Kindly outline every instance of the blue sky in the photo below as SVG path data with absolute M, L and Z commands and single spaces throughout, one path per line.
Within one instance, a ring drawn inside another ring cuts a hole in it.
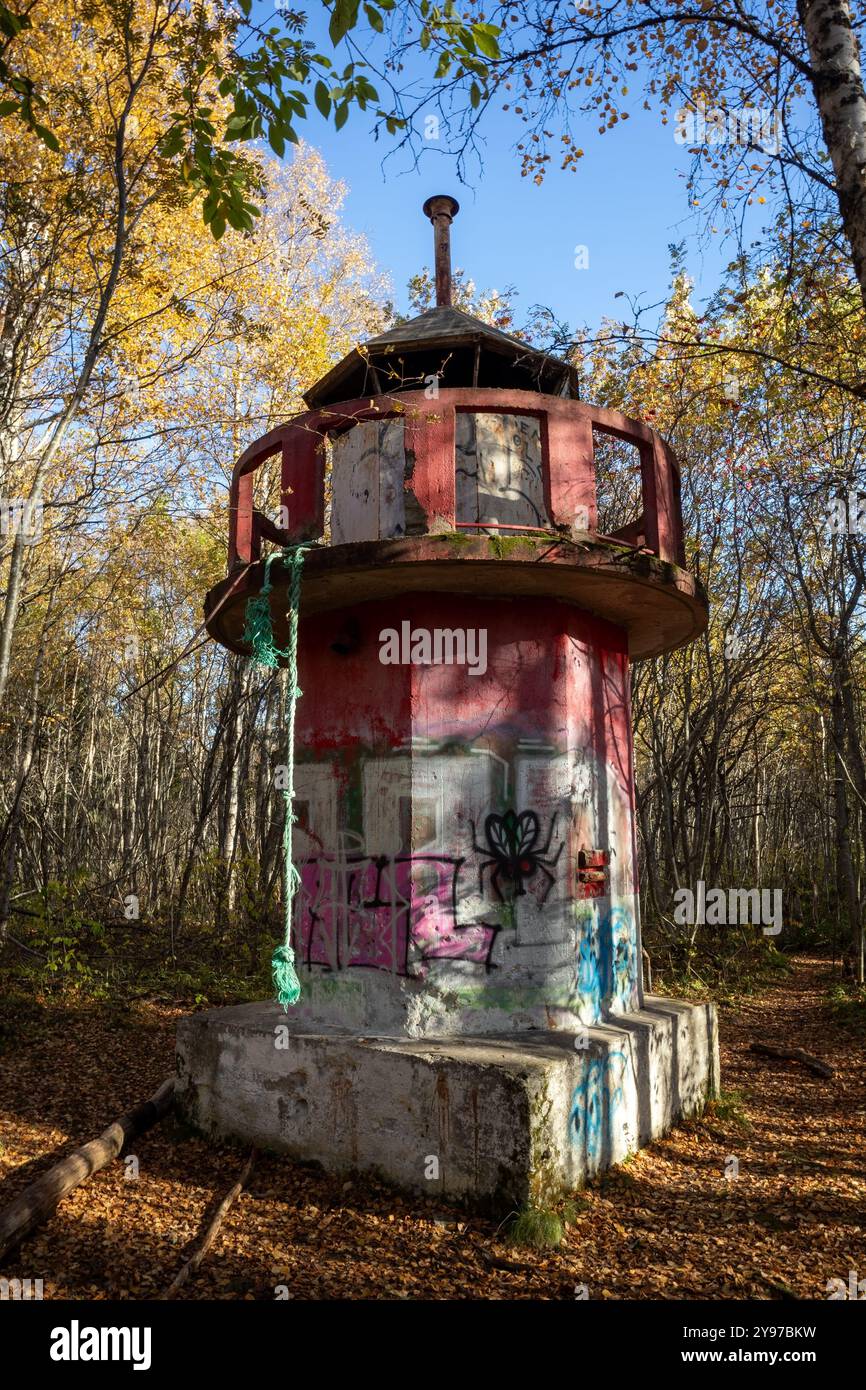
M 685 179 L 691 156 L 674 139 L 672 125 L 663 126 L 658 113 L 643 111 L 639 74 L 635 74 L 629 120 L 601 136 L 591 116 L 577 135 L 585 153 L 577 171 L 560 171 L 553 144 L 550 171 L 541 186 L 522 176 L 514 146 L 525 128 L 510 114 L 491 108 L 484 121 L 483 168 L 470 173 L 471 186 L 459 185 L 454 161 L 437 142 L 427 142 L 417 170 L 408 156 L 400 154 L 383 166 L 390 136 L 373 143 L 370 118 L 355 108 L 339 133 L 313 110 L 301 129 L 302 137 L 322 151 L 331 173 L 349 185 L 343 220 L 366 235 L 378 263 L 392 278 L 399 309 L 405 309 L 408 277 L 432 261 L 432 228 L 420 211 L 424 199 L 432 193 L 451 193 L 462 205 L 452 231 L 453 263 L 464 269 L 480 288 L 516 287 L 516 322 L 520 322 L 533 304 L 544 304 L 572 326 L 597 327 L 603 317 L 630 317 L 626 300 L 614 298 L 618 291 L 649 305 L 664 299 L 670 282 L 669 243 L 686 241 L 686 268 L 694 280 L 698 300 L 715 290 L 722 266 L 735 254 L 732 242 L 722 246 L 722 236 L 701 237 L 702 221 L 686 200 Z M 314 3 L 308 8 L 317 21 L 309 31 L 326 53 L 334 52 Z M 575 247 L 588 247 L 589 269 L 575 269 Z
M 391 274 L 401 309 L 409 276 L 432 261 L 432 228 L 420 211 L 424 199 L 432 193 L 451 193 L 461 204 L 452 231 L 453 260 L 482 287 L 517 287 L 517 320 L 534 302 L 550 306 L 560 319 L 596 326 L 603 316 L 624 317 L 626 310 L 618 290 L 651 304 L 664 297 L 670 280 L 668 243 L 687 239 L 687 266 L 700 291 L 710 292 L 717 282 L 720 259 L 715 245 L 699 249 L 698 223 L 688 210 L 683 178 L 689 159 L 658 119 L 642 112 L 617 131 L 581 137 L 585 154 L 577 172 L 552 169 L 540 187 L 519 175 L 519 157 L 513 152 L 517 123 L 498 112 L 488 124 L 483 170 L 473 175 L 470 188 L 459 184 L 453 158 L 426 147 L 417 171 L 400 155 L 382 168 L 383 146 L 372 143 L 360 112 L 355 112 L 339 134 L 315 117 L 309 121 L 307 136 L 325 155 L 330 172 L 344 180 L 350 189 L 344 211 L 346 222 L 366 234 L 377 260 Z M 575 269 L 575 246 L 587 246 L 589 268 Z

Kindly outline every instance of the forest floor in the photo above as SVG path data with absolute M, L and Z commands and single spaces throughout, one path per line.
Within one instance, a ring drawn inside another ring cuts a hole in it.
M 298 1299 L 574 1299 L 584 1284 L 591 1299 L 741 1299 L 826 1298 L 828 1280 L 866 1277 L 866 1034 L 833 1011 L 828 995 L 833 979 L 827 961 L 800 956 L 779 982 L 721 1008 L 723 1099 L 700 1121 L 682 1125 L 580 1194 L 576 1217 L 556 1251 L 534 1252 L 508 1244 L 494 1223 L 401 1196 L 365 1178 L 350 1182 L 274 1157 L 262 1156 L 201 1267 L 177 1297 L 188 1299 L 273 1299 L 280 1284 Z M 25 1241 L 0 1274 L 43 1279 L 45 1298 L 152 1299 L 164 1292 L 244 1163 L 241 1149 L 175 1136 L 164 1124 L 137 1141 L 138 1178 L 130 1181 L 118 1161 L 69 1194 L 52 1220 Z M 67 1150 L 99 1134 L 111 1120 L 151 1094 L 173 1068 L 174 1024 L 180 1011 L 155 1003 L 78 1010 L 35 1002 L 22 1013 L 19 1001 L 0 1021 L 0 1207 Z M 834 1078 L 824 1081 L 797 1064 L 751 1054 L 752 1040 L 804 1048 L 834 1065 Z M 724 1176 L 733 1156 L 740 1164 L 737 1178 Z

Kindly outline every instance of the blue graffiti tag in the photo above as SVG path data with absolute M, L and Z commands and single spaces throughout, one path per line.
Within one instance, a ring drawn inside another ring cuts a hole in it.
M 628 1060 L 622 1051 L 614 1051 L 603 1057 L 591 1057 L 587 1063 L 584 1078 L 573 1092 L 569 1120 L 569 1132 L 572 1143 L 583 1144 L 588 1158 L 595 1161 L 600 1157 L 605 1133 L 610 1137 L 618 1110 L 623 1101 L 623 1080 Z
M 599 1020 L 605 1008 L 628 1010 L 637 1002 L 637 967 L 636 934 L 632 915 L 627 909 L 617 906 L 609 909 L 600 919 L 587 921 L 578 948 L 577 973 L 577 990 L 583 1005 L 582 1012 L 591 1021 Z

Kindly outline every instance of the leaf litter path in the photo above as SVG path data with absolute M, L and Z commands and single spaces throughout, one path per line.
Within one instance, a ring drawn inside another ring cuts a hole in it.
M 678 1128 L 589 1189 L 560 1249 L 540 1254 L 505 1244 L 494 1223 L 398 1195 L 367 1178 L 332 1178 L 276 1157 L 262 1156 L 198 1273 L 180 1293 L 183 1299 L 273 1299 L 279 1284 L 294 1298 L 573 1299 L 582 1284 L 591 1298 L 697 1299 L 826 1298 L 828 1279 L 866 1276 L 865 1036 L 835 1021 L 825 999 L 832 975 L 823 960 L 798 957 L 792 975 L 722 1012 L 722 1085 L 738 1092 L 749 1129 L 729 1109 Z M 0 1274 L 43 1279 L 45 1298 L 150 1299 L 164 1292 L 244 1161 L 241 1149 L 175 1137 L 165 1125 L 138 1140 L 138 1178 L 124 1176 L 133 1167 L 118 1161 L 71 1193 L 50 1222 L 23 1244 Z M 122 1009 L 77 1012 L 36 1004 L 22 1012 L 19 1000 L 0 1020 L 0 1205 L 64 1152 L 99 1133 L 112 1118 L 147 1096 L 172 1069 L 174 1023 L 180 1011 L 154 1003 Z M 835 1065 L 835 1077 L 825 1082 L 795 1064 L 750 1054 L 752 1040 L 803 1047 Z M 732 1157 L 739 1163 L 739 1177 L 725 1178 Z

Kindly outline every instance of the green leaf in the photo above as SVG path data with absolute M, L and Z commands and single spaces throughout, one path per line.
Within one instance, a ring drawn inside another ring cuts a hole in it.
M 0 102 L 0 117 L 2 117 L 13 113 L 19 111 L 20 107 L 18 102 L 13 100 L 9 100 Z
M 348 103 L 344 102 L 335 109 L 335 127 L 338 132 L 344 126 L 348 118 L 349 110 Z
M 5 4 L 0 4 L 0 31 L 10 38 L 16 37 L 23 29 L 32 27 L 29 17 L 14 14 Z
M 162 157 L 169 159 L 178 155 L 183 147 L 183 130 L 179 127 L 174 127 L 168 133 L 162 143 L 160 150 Z
M 470 101 L 473 108 L 478 108 L 481 101 L 481 91 L 477 83 L 473 81 L 470 87 Z
M 230 225 L 237 230 L 246 230 L 251 224 L 251 220 L 247 214 L 244 214 L 243 210 L 236 208 L 229 204 L 225 210 L 226 217 Z
M 372 29 L 379 33 L 384 32 L 384 22 L 380 13 L 369 4 L 365 4 L 364 9 L 369 23 Z
M 285 142 L 283 137 L 275 125 L 271 125 L 268 134 L 268 140 L 271 148 L 280 158 L 285 154 Z
M 210 223 L 210 228 L 213 235 L 216 240 L 220 240 L 226 230 L 226 222 L 224 217 L 220 214 L 214 216 Z
M 45 145 L 54 152 L 60 152 L 60 145 L 58 140 L 52 131 L 45 126 L 38 123 L 34 122 L 32 128 Z
M 473 30 L 475 42 L 478 49 L 484 56 L 493 59 L 500 58 L 500 48 L 495 34 L 490 31 L 490 26 L 474 25 Z
M 421 32 L 419 42 L 421 50 L 425 50 L 429 47 L 431 35 L 429 30 L 426 26 Z
M 316 83 L 314 91 L 314 98 L 315 104 L 319 111 L 326 119 L 329 117 L 331 108 L 331 98 L 324 82 L 320 80 Z
M 360 0 L 336 0 L 329 25 L 329 33 L 332 43 L 336 46 L 357 23 Z

